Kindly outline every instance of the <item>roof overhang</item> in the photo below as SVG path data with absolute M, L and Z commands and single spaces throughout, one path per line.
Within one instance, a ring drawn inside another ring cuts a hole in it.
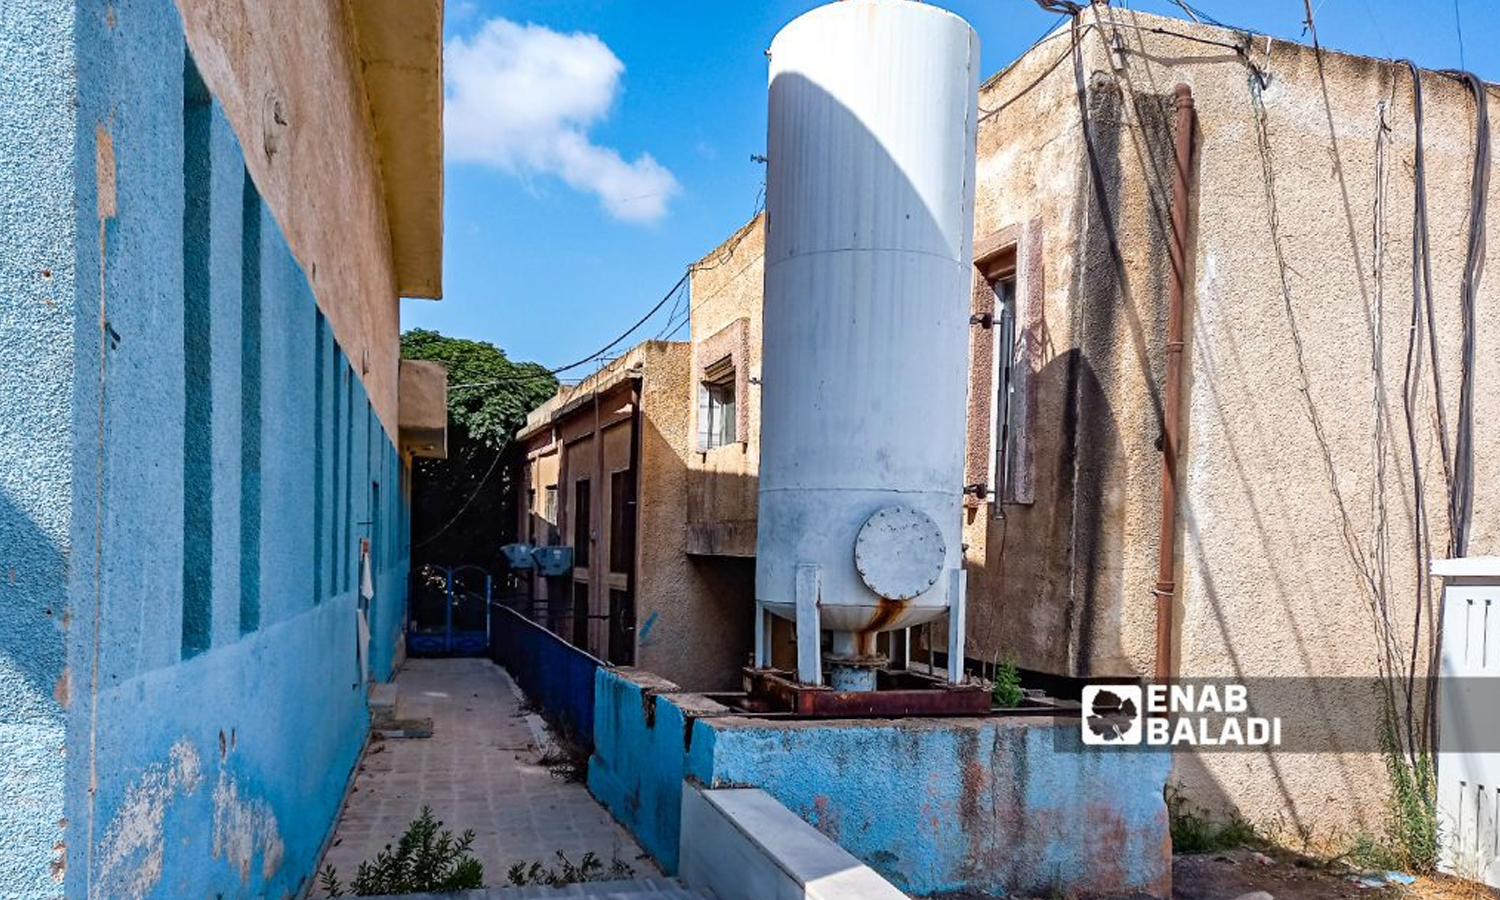
M 402 451 L 408 455 L 435 458 L 447 458 L 447 369 L 440 363 L 431 361 L 402 359 L 399 370 L 399 439 Z
M 438 299 L 442 296 L 443 98 L 442 69 L 443 0 L 348 0 L 356 37 L 356 50 L 375 133 L 398 294 L 408 297 Z

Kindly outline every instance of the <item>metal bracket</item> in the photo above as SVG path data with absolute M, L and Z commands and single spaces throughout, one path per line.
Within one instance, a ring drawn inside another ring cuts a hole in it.
M 972 314 L 968 322 L 972 326 L 977 325 L 990 330 L 994 324 L 994 313 Z
M 822 685 L 821 627 L 820 622 L 820 567 L 811 563 L 801 563 L 796 567 L 795 596 L 796 608 L 798 681 L 804 684 Z
M 948 678 L 953 685 L 962 683 L 964 676 L 963 664 L 966 644 L 965 637 L 966 613 L 966 573 L 961 567 L 952 571 L 949 594 L 948 661 Z

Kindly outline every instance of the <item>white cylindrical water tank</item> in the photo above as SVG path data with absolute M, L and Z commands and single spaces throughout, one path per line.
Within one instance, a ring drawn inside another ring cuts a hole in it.
M 778 616 L 795 619 L 798 568 L 817 566 L 822 629 L 835 631 L 835 655 L 858 654 L 874 633 L 926 622 L 944 615 L 960 561 L 979 45 L 968 23 L 937 7 L 907 0 L 844 0 L 812 10 L 785 27 L 771 44 L 760 465 L 756 598 Z

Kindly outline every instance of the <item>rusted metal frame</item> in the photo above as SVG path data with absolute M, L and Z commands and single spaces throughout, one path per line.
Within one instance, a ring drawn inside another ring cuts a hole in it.
M 977 685 L 959 686 L 909 673 L 902 673 L 898 683 L 909 684 L 929 683 L 931 687 L 910 687 L 864 691 L 836 691 L 824 685 L 799 684 L 791 674 L 769 669 L 747 671 L 750 682 L 746 705 L 759 712 L 784 712 L 799 716 L 826 717 L 954 715 L 983 715 L 989 712 L 992 704 L 989 693 Z M 884 673 L 896 681 L 895 673 Z
M 1170 243 L 1171 271 L 1167 329 L 1163 413 L 1161 502 L 1157 582 L 1154 591 L 1156 602 L 1155 676 L 1158 681 L 1171 681 L 1175 676 L 1173 639 L 1176 586 L 1175 581 L 1176 558 L 1175 545 L 1178 496 L 1179 426 L 1181 403 L 1182 360 L 1184 345 L 1184 304 L 1189 218 L 1189 177 L 1192 163 L 1195 111 L 1191 88 L 1180 83 L 1175 90 L 1176 132 L 1174 177 Z

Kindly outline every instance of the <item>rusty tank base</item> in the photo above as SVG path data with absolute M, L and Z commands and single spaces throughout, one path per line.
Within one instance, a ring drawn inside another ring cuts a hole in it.
M 1060 703 L 1043 696 L 1028 696 L 1021 707 L 996 709 L 989 691 L 980 684 L 953 684 L 943 679 L 909 670 L 878 669 L 875 691 L 839 691 L 826 686 L 799 684 L 793 672 L 771 668 L 745 668 L 743 693 L 712 695 L 715 700 L 741 712 L 759 715 L 778 715 L 799 718 L 879 718 L 1014 715 L 1023 716 L 1076 714 L 1076 704 Z

